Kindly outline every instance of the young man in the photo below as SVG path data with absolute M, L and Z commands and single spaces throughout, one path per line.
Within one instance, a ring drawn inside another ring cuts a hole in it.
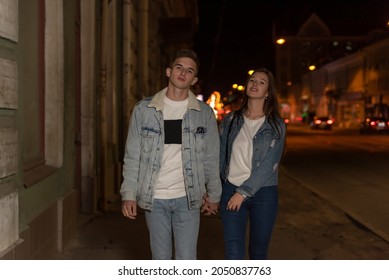
M 177 52 L 170 66 L 165 70 L 168 78 L 168 86 L 153 96 L 144 99 L 135 106 L 131 119 L 125 150 L 123 173 L 124 180 L 121 187 L 122 203 L 122 211 L 124 216 L 134 220 L 137 215 L 137 206 L 146 210 L 145 215 L 150 237 L 150 243 L 153 259 L 172 259 L 172 240 L 174 240 L 174 259 L 196 259 L 197 246 L 200 218 L 200 209 L 207 214 L 216 213 L 221 195 L 221 184 L 219 174 L 219 140 L 216 119 L 212 109 L 206 104 L 198 100 L 189 88 L 197 82 L 199 63 L 196 53 L 190 50 L 183 49 Z

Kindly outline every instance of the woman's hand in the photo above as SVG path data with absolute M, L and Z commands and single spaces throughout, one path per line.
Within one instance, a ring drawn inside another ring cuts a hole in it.
M 236 192 L 230 199 L 227 204 L 227 210 L 234 211 L 239 211 L 241 205 L 245 199 L 241 193 Z
M 217 214 L 219 205 L 219 202 L 215 203 L 209 201 L 209 199 L 207 195 L 204 195 L 203 200 L 203 204 L 201 208 L 201 213 L 203 213 L 207 216 L 213 214 Z

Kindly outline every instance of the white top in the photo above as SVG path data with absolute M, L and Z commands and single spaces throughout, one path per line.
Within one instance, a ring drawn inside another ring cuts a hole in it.
M 259 119 L 253 120 L 244 117 L 244 124 L 242 128 L 239 132 L 233 144 L 229 169 L 229 173 L 228 180 L 233 184 L 237 186 L 241 186 L 244 181 L 248 179 L 251 173 L 252 166 L 253 144 L 253 139 L 255 135 L 265 120 L 265 116 Z
M 156 182 L 155 191 L 155 198 L 160 199 L 171 199 L 186 196 L 183 171 L 182 160 L 181 144 L 164 144 L 164 149 L 161 168 Z M 164 101 L 163 116 L 165 120 L 175 120 L 182 119 L 187 110 L 188 103 L 188 99 L 181 101 L 174 101 L 165 96 Z

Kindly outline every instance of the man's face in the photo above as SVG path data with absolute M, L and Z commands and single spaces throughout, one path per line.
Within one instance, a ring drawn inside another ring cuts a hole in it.
M 169 83 L 173 84 L 176 87 L 182 89 L 188 89 L 197 82 L 198 79 L 196 75 L 197 71 L 196 63 L 190 58 L 183 57 L 175 60 L 171 68 L 166 68 L 166 74 L 169 79 Z

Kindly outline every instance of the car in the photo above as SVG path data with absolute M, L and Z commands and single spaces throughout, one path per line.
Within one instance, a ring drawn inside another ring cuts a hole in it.
M 389 120 L 385 118 L 381 117 L 366 117 L 362 123 L 361 122 L 360 133 L 361 134 L 383 133 L 389 133 Z
M 330 130 L 332 129 L 332 126 L 335 120 L 329 117 L 315 117 L 311 123 L 311 128 L 317 130 L 317 129 Z

